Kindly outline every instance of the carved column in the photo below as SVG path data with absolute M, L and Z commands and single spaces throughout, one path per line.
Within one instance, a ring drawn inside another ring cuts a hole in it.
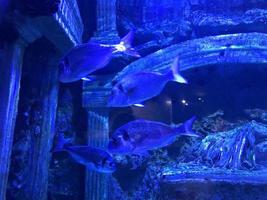
M 32 145 L 30 149 L 31 153 L 30 156 L 31 161 L 26 167 L 30 169 L 27 182 L 24 189 L 23 194 L 25 200 L 47 200 L 48 177 L 49 167 L 51 156 L 51 152 L 54 134 L 55 132 L 55 124 L 57 107 L 58 99 L 58 69 L 57 64 L 58 60 L 56 55 L 56 56 L 47 63 L 43 72 L 40 76 L 46 78 L 42 78 L 41 84 L 39 88 L 40 90 L 39 96 L 40 100 L 40 119 L 36 123 L 36 128 L 41 130 L 30 133 L 33 135 L 31 137 Z
M 118 42 L 119 40 L 116 24 L 116 16 L 117 18 L 116 11 L 116 0 L 97 0 L 97 30 L 93 39 L 93 40 L 97 40 L 102 42 L 105 43 Z
M 4 45 L 3 58 L 0 64 L 0 127 L 0 199 L 4 200 L 7 198 L 5 196 L 8 177 L 13 140 L 16 118 L 18 107 L 20 84 L 23 56 L 26 43 L 20 40 L 14 43 Z
M 51 145 L 53 141 L 53 135 L 55 132 L 55 119 L 57 106 L 58 88 L 58 78 L 57 74 L 58 68 L 56 63 L 58 62 L 56 51 L 54 51 L 54 46 L 49 43 L 46 39 L 41 39 L 28 46 L 24 55 L 24 61 L 20 93 L 19 109 L 14 136 L 14 144 L 12 150 L 12 163 L 10 169 L 9 185 L 7 198 L 17 200 L 23 199 L 26 200 L 46 200 L 47 198 L 48 175 L 49 169 Z M 38 57 L 32 61 L 32 57 Z M 42 45 L 42 49 L 38 48 Z
M 108 127 L 108 113 L 107 109 L 103 108 L 90 108 L 92 109 L 88 109 L 88 145 L 94 147 L 102 148 L 105 149 L 107 145 L 109 137 L 108 136 L 109 132 Z M 88 171 L 86 172 L 85 199 L 86 200 L 107 200 L 108 198 L 108 187 L 110 176 L 111 175 L 96 173 L 98 172 Z
M 48 175 L 51 145 L 53 137 L 57 104 L 58 87 L 57 72 L 59 55 L 55 49 L 59 49 L 63 53 L 68 49 L 80 42 L 82 33 L 83 25 L 79 14 L 79 10 L 75 0 L 66 0 L 62 2 L 60 10 L 53 16 L 47 17 L 30 18 L 22 15 L 16 12 L 10 14 L 9 18 L 17 31 L 20 38 L 22 38 L 29 44 L 33 43 L 36 39 L 43 36 L 56 46 L 51 45 L 47 40 L 28 54 L 29 62 L 23 66 L 23 72 L 30 65 L 31 69 L 24 73 L 21 89 L 27 91 L 20 97 L 21 108 L 27 107 L 27 112 L 18 113 L 24 117 L 17 117 L 16 133 L 14 137 L 14 130 L 17 113 L 20 85 L 22 58 L 26 56 L 27 50 L 24 55 L 24 44 L 20 42 L 12 44 L 6 44 L 0 60 L 0 199 L 5 200 L 8 177 L 8 172 L 11 175 L 8 184 L 10 187 L 8 191 L 8 199 L 41 200 L 47 200 L 47 195 Z M 14 138 L 19 140 L 14 142 L 16 147 L 17 141 L 23 148 L 17 148 L 23 154 L 12 154 L 12 165 L 9 171 L 12 147 Z M 20 165 L 13 164 L 17 159 L 13 159 L 13 155 L 21 158 L 25 163 L 19 162 Z M 29 55 L 41 47 L 42 53 L 36 56 Z M 48 55 L 48 57 L 42 62 L 38 62 Z M 24 118 L 30 119 L 25 123 Z M 31 103 L 27 104 L 28 100 Z M 13 178 L 18 176 L 18 179 Z
M 88 137 L 88 145 L 95 147 L 101 148 L 105 150 L 107 146 L 109 139 L 109 110 L 106 106 L 106 101 L 109 93 L 109 89 L 91 86 L 87 86 L 87 83 L 84 83 L 83 106 L 87 109 L 88 113 L 88 127 L 87 131 Z M 85 189 L 85 200 L 107 200 L 109 196 L 109 183 L 111 175 L 107 174 L 103 174 L 87 170 L 86 174 Z

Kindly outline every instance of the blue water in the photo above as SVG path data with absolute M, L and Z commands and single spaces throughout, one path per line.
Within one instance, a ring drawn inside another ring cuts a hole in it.
M 14 1 L 2 0 L 0 4 L 0 191 L 0 200 L 188 200 L 267 200 L 267 7 L 267 0 L 227 0 L 223 1 L 209 0 L 89 0 L 34 1 L 30 0 Z M 178 73 L 189 82 L 186 84 L 173 81 Z M 60 79 L 62 71 L 71 77 L 65 82 Z M 186 120 L 196 117 L 192 127 L 185 125 Z M 112 95 L 116 95 L 114 106 L 110 104 Z M 120 43 L 121 39 L 129 32 L 131 36 Z M 131 125 L 135 120 L 142 120 L 141 124 Z M 178 58 L 177 66 L 172 63 Z

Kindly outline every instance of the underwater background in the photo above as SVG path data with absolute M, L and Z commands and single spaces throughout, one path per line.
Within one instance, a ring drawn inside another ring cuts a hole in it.
M 66 0 L 0 0 L 0 200 L 186 200 L 267 200 L 267 11 L 267 0 Z M 119 139 L 124 149 L 116 149 Z M 194 119 L 192 127 L 187 124 L 189 119 Z M 163 135 L 171 129 L 173 135 Z M 139 120 L 140 126 L 131 124 Z M 146 143 L 141 143 L 142 136 L 146 139 Z M 136 90 L 128 89 L 133 84 Z M 159 131 L 162 135 L 156 135 Z

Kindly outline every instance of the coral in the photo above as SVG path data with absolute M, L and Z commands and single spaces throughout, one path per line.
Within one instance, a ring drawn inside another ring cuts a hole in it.
M 188 19 L 192 24 L 194 31 L 197 36 L 201 36 L 214 35 L 224 34 L 248 32 L 265 32 L 265 28 L 267 23 L 267 11 L 264 9 L 252 9 L 245 12 L 239 12 L 225 13 L 227 12 L 210 13 L 204 12 L 206 11 L 199 10 L 192 12 Z
M 267 121 L 267 112 L 266 110 L 258 109 L 245 109 L 244 111 L 246 115 L 250 117 L 250 118 L 254 120 L 258 120 L 266 123 Z
M 232 123 L 224 119 L 223 120 L 224 114 L 225 113 L 221 110 L 216 111 L 216 112 L 205 117 L 200 120 L 197 120 L 194 125 L 194 129 L 198 132 L 204 134 L 202 135 L 207 135 L 212 134 L 217 132 L 226 131 L 232 129 L 237 126 L 238 126 L 239 123 Z
M 212 167 L 218 167 L 232 169 L 252 169 L 256 167 L 255 158 L 255 138 L 253 129 L 253 125 L 254 124 L 250 123 L 243 126 L 227 132 L 223 132 L 208 136 L 204 139 L 202 141 L 197 153 L 202 161 L 198 161 Z
M 155 150 L 150 155 L 142 156 L 124 157 L 120 157 L 120 163 L 127 167 L 131 167 L 131 163 L 129 166 L 129 163 L 140 162 L 138 168 L 134 170 L 133 169 L 118 173 L 123 177 L 125 177 L 124 173 L 127 173 L 128 176 L 132 174 L 133 177 L 136 173 L 140 174 L 143 168 L 145 167 L 144 175 L 140 178 L 136 180 L 136 182 L 132 186 L 132 188 L 128 188 L 127 190 L 123 190 L 120 181 L 117 182 L 116 187 L 112 186 L 112 194 L 116 194 L 113 196 L 119 196 L 119 194 L 123 194 L 124 198 L 122 199 L 133 200 L 152 199 L 156 199 L 160 194 L 160 186 L 161 174 L 163 166 L 167 164 L 170 164 L 171 160 L 168 156 L 166 150 Z M 122 158 L 129 159 L 126 161 Z
M 267 126 L 254 121 L 250 122 L 246 120 L 234 122 L 230 122 L 224 119 L 224 115 L 222 109 L 196 122 L 194 128 L 202 133 L 205 137 L 200 139 L 181 137 L 168 147 L 153 151 L 149 155 L 141 157 L 135 156 L 117 157 L 117 162 L 124 167 L 116 174 L 131 176 L 135 176 L 136 173 L 141 174 L 144 169 L 143 176 L 136 180 L 128 189 L 123 189 L 119 178 L 112 191 L 118 195 L 123 195 L 124 199 L 134 200 L 139 199 L 174 199 L 185 198 L 186 194 L 201 199 L 217 198 L 226 197 L 225 188 L 234 196 L 247 188 L 249 184 L 261 184 L 266 182 L 267 158 L 266 154 L 267 148 Z M 200 183 L 212 186 L 218 187 L 217 191 L 210 194 L 201 191 L 202 186 Z M 259 192 L 258 187 L 250 193 L 244 194 L 245 198 Z M 130 170 L 125 171 L 125 168 L 131 168 L 134 162 L 137 167 L 134 172 Z M 248 184 L 237 189 L 235 185 L 244 183 Z M 199 193 L 191 193 L 195 190 L 199 191 Z M 262 194 L 256 194 L 261 198 Z M 219 188 L 220 184 L 222 188 Z

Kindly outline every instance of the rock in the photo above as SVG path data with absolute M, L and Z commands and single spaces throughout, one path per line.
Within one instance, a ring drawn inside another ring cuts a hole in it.
M 186 20 L 182 19 L 170 21 L 164 20 L 160 22 L 154 23 L 148 23 L 137 26 L 129 19 L 125 17 L 120 17 L 118 20 L 118 28 L 120 35 L 124 35 L 131 30 L 135 30 L 135 37 L 134 44 L 137 48 L 141 55 L 141 56 L 145 56 L 158 50 L 180 42 L 185 41 L 191 38 L 192 32 L 192 26 L 190 22 Z
M 195 7 L 209 12 L 215 12 L 219 10 L 222 11 L 231 11 L 235 10 L 236 11 L 240 11 L 244 9 L 257 8 L 266 8 L 267 4 L 267 2 L 263 0 L 226 0 L 222 1 L 212 0 L 189 0 L 191 7 Z
M 194 31 L 197 37 L 201 37 L 211 35 L 215 35 L 235 33 L 259 32 L 267 32 L 267 10 L 261 9 L 253 9 L 247 11 L 244 13 L 216 13 L 207 13 L 203 11 L 196 11 L 191 14 L 190 19 L 192 23 Z
M 256 163 L 261 164 L 259 165 L 267 166 L 267 141 L 264 141 L 256 145 L 255 151 Z
M 264 122 L 266 123 L 267 121 L 267 112 L 266 110 L 258 109 L 245 109 L 244 111 L 251 119 Z
M 207 166 L 214 167 L 233 169 L 252 169 L 256 168 L 257 161 L 261 163 L 266 161 L 266 157 L 262 158 L 260 151 L 261 152 L 267 151 L 266 150 L 264 141 L 267 139 L 267 127 L 261 124 L 252 121 L 234 129 L 229 131 L 209 135 L 204 139 L 202 140 L 200 145 L 197 151 L 196 159 L 202 163 Z M 257 155 L 255 150 L 255 149 L 257 149 Z M 263 161 L 260 159 L 264 159 Z M 259 157 L 256 156 L 259 155 Z

